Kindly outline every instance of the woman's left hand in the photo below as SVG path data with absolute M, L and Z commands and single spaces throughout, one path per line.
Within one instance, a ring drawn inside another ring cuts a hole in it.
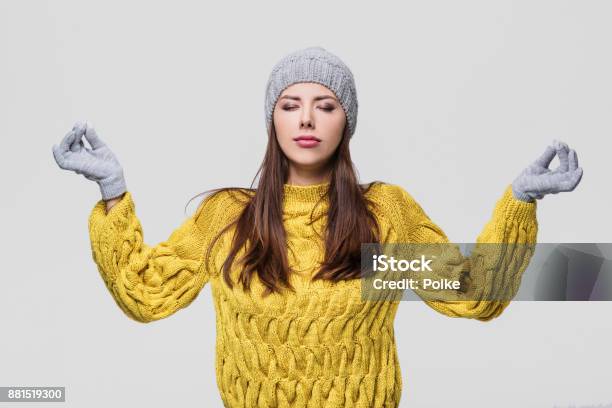
M 578 184 L 582 177 L 583 169 L 578 166 L 578 160 L 576 152 L 572 149 L 569 149 L 568 145 L 560 141 L 554 140 L 552 145 L 547 147 L 546 151 L 533 163 L 524 170 L 512 183 L 512 189 L 514 197 L 520 200 L 528 202 L 533 202 L 537 199 L 541 199 L 547 194 L 556 194 L 563 191 L 572 191 Z M 559 167 L 552 171 L 548 167 L 556 154 L 559 156 L 560 163 Z

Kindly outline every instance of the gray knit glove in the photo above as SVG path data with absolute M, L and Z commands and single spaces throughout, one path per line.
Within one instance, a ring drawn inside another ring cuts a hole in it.
M 563 191 L 572 191 L 578 184 L 582 177 L 583 169 L 578 166 L 578 159 L 576 153 L 573 149 L 569 149 L 568 145 L 560 141 L 554 140 L 552 145 L 547 147 L 545 152 L 533 163 L 522 172 L 512 183 L 512 189 L 514 197 L 520 200 L 528 202 L 533 202 L 537 199 L 541 199 L 547 194 L 556 194 Z M 559 167 L 552 171 L 548 167 L 555 156 L 558 155 L 560 163 Z
M 60 168 L 73 171 L 98 184 L 104 201 L 121 196 L 127 190 L 122 168 L 114 154 L 98 136 L 90 122 L 77 122 L 69 133 L 64 137 L 59 146 L 54 145 L 52 150 L 55 159 Z M 88 141 L 91 148 L 85 146 L 82 140 L 83 134 Z

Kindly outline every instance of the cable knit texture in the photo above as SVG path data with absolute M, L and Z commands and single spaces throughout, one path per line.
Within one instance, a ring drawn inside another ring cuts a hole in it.
M 206 248 L 218 231 L 239 214 L 244 204 L 228 193 L 222 193 L 203 202 L 166 241 L 152 247 L 145 243 L 142 226 L 137 217 L 132 195 L 128 191 L 107 215 L 104 201 L 99 201 L 89 215 L 89 228 L 93 257 L 105 284 L 118 305 L 128 317 L 140 322 L 150 322 L 168 317 L 193 301 L 205 284 L 210 283 L 216 311 L 216 379 L 222 400 L 227 407 L 398 407 L 400 400 L 402 381 L 395 340 L 393 322 L 399 302 L 374 302 L 361 300 L 361 279 L 336 283 L 309 280 L 323 260 L 324 246 L 317 233 L 322 234 L 326 224 L 327 198 L 317 208 L 312 216 L 322 215 L 314 224 L 308 225 L 312 209 L 330 185 L 323 183 L 309 186 L 284 185 L 283 220 L 287 234 L 287 253 L 292 272 L 290 279 L 297 291 L 261 298 L 264 287 L 255 275 L 251 293 L 243 292 L 239 284 L 229 289 L 219 271 L 228 253 L 234 228 L 230 229 L 215 245 L 208 269 L 202 261 Z M 373 186 L 367 194 L 378 206 L 372 209 L 381 227 L 382 242 L 449 242 L 444 232 L 432 222 L 415 200 L 401 187 L 389 183 Z M 493 216 L 478 238 L 478 242 L 516 242 L 535 243 L 537 231 L 536 204 L 516 200 L 508 186 L 494 208 Z M 500 314 L 509 302 L 442 302 L 423 299 L 435 310 L 449 316 L 488 320 Z M 471 268 L 467 259 L 461 268 L 448 268 L 451 273 L 483 274 L 483 268 Z M 231 273 L 235 282 L 239 272 L 235 266 Z M 474 282 L 488 282 L 472 275 Z

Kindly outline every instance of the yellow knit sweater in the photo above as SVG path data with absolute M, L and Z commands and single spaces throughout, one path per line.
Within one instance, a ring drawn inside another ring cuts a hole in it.
M 289 261 L 294 272 L 289 279 L 297 291 L 260 298 L 263 287 L 255 275 L 251 294 L 243 292 L 240 285 L 229 288 L 218 271 L 226 257 L 231 243 L 231 230 L 218 241 L 211 258 L 211 267 L 206 270 L 202 261 L 207 245 L 217 232 L 239 213 L 243 205 L 226 192 L 203 202 L 194 215 L 190 217 L 164 241 L 154 246 L 147 246 L 130 191 L 106 214 L 104 201 L 97 202 L 88 219 L 93 258 L 106 285 L 116 302 L 126 315 L 140 322 L 149 322 L 165 318 L 190 304 L 206 283 L 210 283 L 216 311 L 216 380 L 224 404 L 229 407 L 397 407 L 400 400 L 402 381 L 394 334 L 394 319 L 399 302 L 373 302 L 361 300 L 360 279 L 335 283 L 309 279 L 323 259 L 323 245 L 315 231 L 322 233 L 327 218 L 321 217 L 313 226 L 307 226 L 311 209 L 329 185 L 324 183 L 308 186 L 284 185 L 284 215 Z M 375 215 L 381 227 L 382 242 L 449 242 L 444 232 L 432 222 L 416 201 L 401 187 L 389 184 L 373 186 L 367 196 L 379 205 Z M 516 200 L 508 186 L 494 208 L 492 217 L 478 238 L 479 242 L 535 243 L 537 233 L 536 204 Z M 425 300 L 430 307 L 448 316 L 488 320 L 499 315 L 509 302 L 444 302 Z M 326 202 L 316 210 L 325 212 Z M 234 282 L 239 271 L 232 271 Z M 467 261 L 462 270 L 471 267 Z M 449 268 L 459 273 L 461 268 Z M 472 269 L 471 274 L 483 273 Z

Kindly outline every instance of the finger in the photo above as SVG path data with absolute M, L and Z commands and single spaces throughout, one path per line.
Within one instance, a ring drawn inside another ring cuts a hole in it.
M 568 178 L 564 180 L 561 184 L 561 191 L 567 191 L 565 192 L 573 191 L 578 184 L 582 177 L 582 171 L 576 171 Z
M 73 130 L 76 130 L 80 128 L 84 127 L 85 123 L 84 121 L 80 120 L 74 123 Z
M 569 149 L 567 144 L 560 142 L 556 145 L 556 150 L 559 157 L 560 163 L 559 170 L 562 172 L 567 172 L 569 169 L 569 161 L 568 157 Z
M 54 145 L 52 149 L 54 158 L 59 167 L 66 170 L 73 170 L 70 166 L 69 160 L 67 158 L 64 151 L 59 146 L 55 145 Z
M 74 134 L 75 134 L 74 130 L 69 131 L 62 140 L 59 147 L 62 151 L 68 151 L 74 139 Z
M 569 156 L 569 170 L 571 171 L 575 171 L 578 167 L 578 160 L 577 155 L 574 149 L 570 149 Z
M 53 145 L 52 150 L 54 158 L 56 162 L 60 168 L 64 169 L 64 159 L 61 153 L 61 148 L 57 145 Z
M 71 145 L 70 144 L 70 149 L 72 152 L 76 152 L 80 151 L 83 145 L 82 141 L 81 140 L 83 135 L 85 131 L 85 127 L 78 127 L 75 131 L 75 136 L 73 141 Z
M 574 184 L 573 182 L 572 190 L 579 184 L 583 176 L 583 170 L 582 168 L 578 168 L 574 173 Z
M 85 137 L 90 145 L 94 150 L 102 147 L 105 145 L 104 143 L 99 137 L 93 126 L 90 122 L 87 122 L 86 127 Z
M 77 153 L 81 151 L 84 148 L 84 144 L 80 137 L 76 137 L 70 148 L 71 152 Z
M 547 194 L 556 194 L 561 191 L 564 191 L 564 184 L 569 178 L 569 173 L 550 172 L 549 174 L 543 177 L 539 184 L 540 184 L 541 188 L 539 189 Z
M 573 191 L 580 181 L 582 177 L 583 173 L 582 167 L 571 173 L 570 177 L 565 177 L 559 184 L 560 191 Z M 566 175 L 569 173 L 565 173 Z
M 547 146 L 547 147 L 544 153 L 537 159 L 535 163 L 539 166 L 546 168 L 548 167 L 555 156 L 557 152 L 555 148 L 551 146 Z

